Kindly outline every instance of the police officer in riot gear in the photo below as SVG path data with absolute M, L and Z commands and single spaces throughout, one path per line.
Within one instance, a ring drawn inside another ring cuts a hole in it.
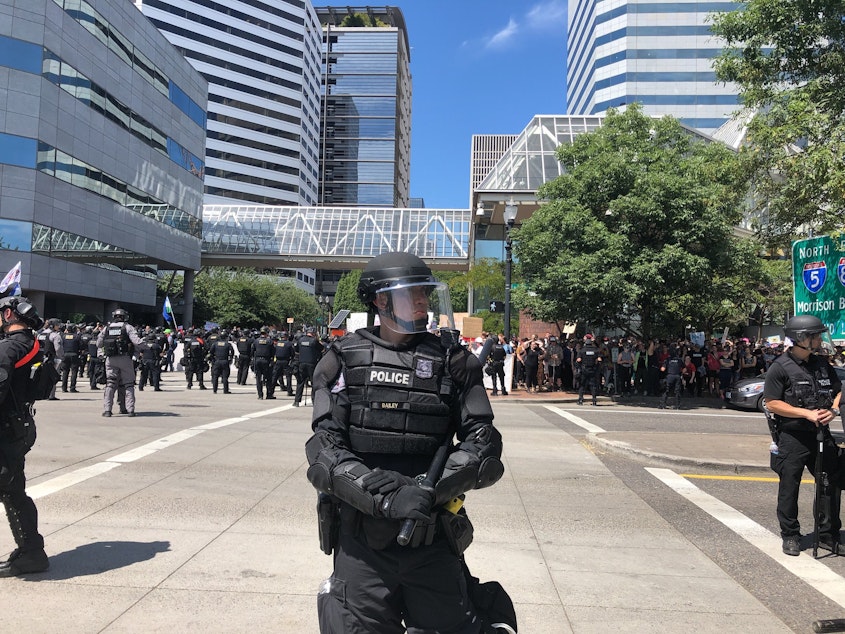
M 227 394 L 231 393 L 229 387 L 230 365 L 234 358 L 234 349 L 228 337 L 228 331 L 222 330 L 219 335 L 213 342 L 209 354 L 211 365 L 212 388 L 214 393 L 217 393 L 220 380 L 222 377 L 223 393 Z
M 322 355 L 323 349 L 321 342 L 317 339 L 316 334 L 313 328 L 308 328 L 305 334 L 296 340 L 294 344 L 297 385 L 293 406 L 300 406 L 305 388 L 312 385 L 314 370 Z
M 253 339 L 245 329 L 236 339 L 236 345 L 238 354 L 237 369 L 237 384 L 242 385 L 246 385 L 250 366 L 251 366 L 251 352 Z
M 501 392 L 504 397 L 508 395 L 505 383 L 505 375 L 504 364 L 510 347 L 505 340 L 503 334 L 499 334 L 497 340 L 494 344 L 489 356 L 489 361 L 491 365 L 493 372 L 491 376 L 493 387 L 491 395 L 495 396 L 499 393 L 497 387 L 497 379 L 501 386 Z
M 193 381 L 196 376 L 200 390 L 206 390 L 204 383 L 204 374 L 206 359 L 206 354 L 205 343 L 202 337 L 202 330 L 198 329 L 194 329 L 190 335 L 184 339 L 183 343 L 184 357 L 185 360 L 184 365 L 187 384 L 187 389 L 192 389 Z
M 89 361 L 89 355 L 88 346 L 92 338 L 94 338 L 92 326 L 85 326 L 81 331 L 79 337 L 79 377 L 85 377 Z
M 120 395 L 118 399 L 119 403 L 125 406 L 121 408 L 121 413 L 127 413 L 130 417 L 135 415 L 135 371 L 132 355 L 134 350 L 142 350 L 145 346 L 134 327 L 128 323 L 129 315 L 124 309 L 118 308 L 112 312 L 112 320 L 100 333 L 97 340 L 97 348 L 102 348 L 105 360 L 106 387 L 104 391 L 103 416 L 108 417 L 112 416 L 112 409 L 115 396 L 118 391 L 122 391 L 125 400 L 121 403 Z
M 821 426 L 828 437 L 824 442 L 823 470 L 828 476 L 829 486 L 823 491 L 819 527 L 820 545 L 838 555 L 840 527 L 840 470 L 837 448 L 829 432 L 829 425 L 839 413 L 838 409 L 841 396 L 841 383 L 832 367 L 824 356 L 818 354 L 822 346 L 822 334 L 828 331 L 819 318 L 811 315 L 799 315 L 789 319 L 783 329 L 793 345 L 773 362 L 766 374 L 763 398 L 774 419 L 773 435 L 776 446 L 772 448 L 771 467 L 779 476 L 777 514 L 783 541 L 783 553 L 795 556 L 800 554 L 800 526 L 798 518 L 798 499 L 800 482 L 805 465 L 815 476 L 816 455 L 818 451 L 817 432 Z
M 293 396 L 291 380 L 291 366 L 294 356 L 294 344 L 286 333 L 281 333 L 274 343 L 274 360 L 271 383 L 267 391 L 271 394 L 275 392 L 276 387 L 286 391 L 288 396 Z
M 680 396 L 683 383 L 682 378 L 682 373 L 684 369 L 683 361 L 680 359 L 677 347 L 673 345 L 669 347 L 669 356 L 661 366 L 661 372 L 665 372 L 665 386 L 662 395 L 662 399 L 659 408 L 664 410 L 667 406 L 669 393 L 674 394 L 675 409 L 680 409 Z
M 24 473 L 25 456 L 35 442 L 35 421 L 31 402 L 27 401 L 27 386 L 32 366 L 41 360 L 33 330 L 38 330 L 43 323 L 37 311 L 27 298 L 18 296 L 0 298 L 0 329 L 5 337 L 0 341 L 0 500 L 5 508 L 16 547 L 6 561 L 0 563 L 0 577 L 9 577 L 48 570 L 50 562 L 44 549 L 44 539 L 38 531 L 38 510 L 31 498 L 26 493 L 26 477 Z
M 325 540 L 324 551 L 334 549 L 334 573 L 321 587 L 317 605 L 321 633 L 397 633 L 406 631 L 479 632 L 481 626 L 463 578 L 460 554 L 469 542 L 456 539 L 451 522 L 455 516 L 442 505 L 469 490 L 493 485 L 503 474 L 501 436 L 492 424 L 493 414 L 483 383 L 481 362 L 458 344 L 457 331 L 442 329 L 439 337 L 426 331 L 429 307 L 452 319 L 447 286 L 438 282 L 422 259 L 407 253 L 387 253 L 374 258 L 364 269 L 357 292 L 367 306 L 379 314 L 380 326 L 359 330 L 334 342 L 314 371 L 312 437 L 306 444 L 309 480 L 325 499 L 336 501 L 340 512 L 337 538 Z M 419 486 L 416 478 L 428 470 L 434 454 L 440 446 L 449 448 L 447 464 L 433 491 Z M 409 545 L 397 544 L 397 535 L 405 519 L 417 520 Z M 430 295 L 438 294 L 438 305 L 430 305 Z M 450 444 L 453 432 L 459 444 Z
M 61 376 L 62 386 L 62 392 L 68 392 L 68 388 L 70 383 L 70 392 L 74 393 L 77 392 L 76 385 L 80 367 L 80 336 L 75 325 L 72 324 L 67 326 L 64 333 L 62 333 L 63 357 Z
M 586 334 L 584 340 L 584 344 L 580 351 L 576 360 L 576 367 L 580 372 L 580 378 L 578 400 L 578 405 L 583 405 L 584 392 L 586 387 L 589 386 L 592 397 L 592 405 L 597 405 L 598 379 L 602 361 L 599 350 L 596 346 L 592 334 Z
M 274 343 L 272 339 L 269 335 L 269 330 L 266 326 L 261 328 L 260 332 L 258 337 L 254 339 L 251 350 L 254 366 L 253 370 L 255 376 L 258 399 L 264 399 L 264 391 L 266 387 L 267 399 L 274 399 L 271 383 L 272 379 L 272 373 L 270 365 L 270 361 L 274 353 Z
M 145 348 L 141 351 L 140 368 L 139 391 L 143 391 L 144 387 L 148 383 L 153 386 L 154 391 L 162 391 L 160 387 L 161 361 L 163 357 L 163 351 L 156 334 L 152 333 L 145 337 L 146 344 Z
M 63 339 L 62 335 L 59 331 L 61 324 L 60 320 L 52 317 L 38 335 L 39 345 L 43 358 L 43 362 L 48 362 L 53 364 L 57 371 L 61 372 L 61 366 L 64 358 Z M 55 395 L 55 385 L 51 392 L 48 400 L 59 400 Z

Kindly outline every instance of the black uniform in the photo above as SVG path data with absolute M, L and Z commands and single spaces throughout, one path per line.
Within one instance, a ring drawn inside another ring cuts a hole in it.
M 663 368 L 665 368 L 665 387 L 662 394 L 661 408 L 666 408 L 669 394 L 674 394 L 676 409 L 680 407 L 680 397 L 682 386 L 682 374 L 684 367 L 683 363 L 675 351 L 670 350 L 670 357 L 666 359 Z
M 579 405 L 583 404 L 583 400 L 585 389 L 588 385 L 592 396 L 592 404 L 597 405 L 598 378 L 601 363 L 598 349 L 592 340 L 588 340 L 583 346 L 579 354 L 580 362 L 577 363 L 580 370 L 580 377 L 578 401 Z
M 223 393 L 230 394 L 229 383 L 230 365 L 234 357 L 234 349 L 231 343 L 226 338 L 218 337 L 214 342 L 209 354 L 211 362 L 211 372 L 213 393 L 217 393 L 219 381 L 222 377 L 223 389 Z
M 270 361 L 274 353 L 274 342 L 267 334 L 263 333 L 254 340 L 251 348 L 254 366 L 254 371 L 258 398 L 263 400 L 265 386 L 269 398 L 275 398 L 272 394 L 271 382 L 272 380 L 272 374 L 270 366 Z
M 68 387 L 70 387 L 70 392 L 77 392 L 76 385 L 80 367 L 80 361 L 79 357 L 80 347 L 80 335 L 69 327 L 62 335 L 62 339 L 64 354 L 62 365 L 62 392 L 68 392 Z
M 90 389 L 95 390 L 99 389 L 98 384 L 105 383 L 105 371 L 104 360 L 99 357 L 99 352 L 97 344 L 97 336 L 92 334 L 92 338 L 88 341 L 88 366 L 87 370 L 89 381 Z
M 305 387 L 311 385 L 315 368 L 321 357 L 323 352 L 323 347 L 320 341 L 311 333 L 307 333 L 295 341 L 294 347 L 296 358 L 296 369 L 297 387 L 294 399 L 294 405 L 298 406 L 301 402 Z
M 805 465 L 815 476 L 815 460 L 818 450 L 815 425 L 808 420 L 788 418 L 775 415 L 777 450 L 771 454 L 771 467 L 779 476 L 777 514 L 782 537 L 800 537 L 800 526 L 798 518 L 798 498 L 801 479 Z M 841 383 L 834 370 L 824 358 L 811 354 L 805 362 L 800 361 L 788 351 L 776 358 L 767 372 L 763 397 L 767 400 L 781 400 L 792 406 L 814 409 L 828 409 L 841 389 Z M 837 447 L 828 432 L 823 455 L 823 470 L 828 474 L 829 486 L 824 491 L 819 535 L 835 542 L 839 542 L 840 518 L 840 470 Z
M 294 343 L 284 336 L 284 338 L 275 342 L 274 347 L 274 361 L 271 384 L 268 390 L 271 394 L 277 386 L 281 389 L 286 391 L 288 396 L 293 396 L 292 375 L 292 363 L 294 356 L 295 348 Z
M 245 333 L 237 338 L 236 343 L 238 355 L 238 364 L 237 383 L 240 385 L 246 385 L 251 361 L 252 347 L 253 339 Z
M 496 342 L 493 347 L 490 354 L 490 362 L 493 372 L 491 378 L 493 386 L 492 395 L 498 395 L 497 382 L 497 378 L 501 385 L 502 395 L 507 396 L 508 394 L 505 383 L 505 378 L 504 363 L 507 356 L 507 351 L 504 344 Z
M 31 329 L 14 331 L 0 341 L 0 499 L 4 506 L 16 547 L 8 561 L 0 565 L 0 576 L 13 576 L 21 572 L 46 570 L 49 566 L 42 535 L 38 531 L 38 514 L 34 501 L 25 493 L 25 456 L 35 442 L 35 426 L 32 404 L 26 401 L 27 386 L 32 365 L 41 359 L 28 355 L 34 349 L 35 337 Z
M 88 347 L 91 339 L 94 338 L 93 331 L 90 327 L 83 332 L 79 334 L 79 376 L 84 377 L 86 373 L 89 360 L 89 356 Z
M 340 519 L 337 539 L 330 544 L 334 549 L 334 572 L 321 589 L 318 599 L 320 630 L 324 633 L 371 633 L 390 634 L 408 631 L 477 632 L 481 629 L 468 595 L 458 551 L 468 544 L 451 546 L 447 531 L 453 517 L 441 505 L 469 490 L 493 485 L 502 475 L 500 434 L 492 425 L 493 415 L 483 383 L 481 365 L 474 355 L 459 347 L 447 355 L 436 336 L 425 333 L 414 336 L 410 344 L 398 345 L 381 340 L 378 328 L 357 331 L 334 343 L 314 372 L 313 436 L 306 444 L 309 480 L 315 488 L 338 502 Z M 452 447 L 441 479 L 435 487 L 432 517 L 419 520 L 409 546 L 399 546 L 396 540 L 403 516 L 399 508 L 405 493 L 420 489 L 414 478 L 428 469 L 434 452 L 456 432 L 459 445 Z
M 147 345 L 140 353 L 141 357 L 141 364 L 139 386 L 139 390 L 143 390 L 148 381 L 152 385 L 155 391 L 161 391 L 160 384 L 161 362 L 163 351 L 155 335 L 146 337 Z
M 197 335 L 192 335 L 185 338 L 183 342 L 183 346 L 185 361 L 184 365 L 188 390 L 192 388 L 194 378 L 195 376 L 199 385 L 199 389 L 203 390 L 207 389 L 204 384 L 205 357 L 206 353 L 203 339 Z

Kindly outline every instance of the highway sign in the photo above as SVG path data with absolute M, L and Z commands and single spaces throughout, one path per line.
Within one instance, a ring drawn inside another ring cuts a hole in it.
M 794 311 L 795 315 L 810 314 L 818 316 L 827 326 L 833 339 L 845 339 L 845 233 L 835 236 L 822 236 L 794 242 L 792 248 L 794 294 Z

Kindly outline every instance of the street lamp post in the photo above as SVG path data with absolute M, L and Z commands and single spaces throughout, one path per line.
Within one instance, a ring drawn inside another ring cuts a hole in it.
M 505 269 L 505 287 L 504 310 L 504 334 L 506 342 L 510 344 L 511 312 L 511 287 L 512 265 L 512 244 L 511 231 L 515 223 L 518 208 L 512 197 L 506 203 L 503 214 L 506 232 L 505 249 L 506 254 Z

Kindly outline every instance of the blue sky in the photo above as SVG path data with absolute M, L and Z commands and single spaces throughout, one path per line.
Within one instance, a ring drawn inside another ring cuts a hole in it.
M 467 208 L 469 204 L 469 181 L 471 138 L 473 134 L 518 134 L 536 114 L 558 114 L 565 113 L 566 0 L 395 0 L 389 4 L 401 8 L 407 24 L 411 49 L 411 70 L 413 83 L 411 157 L 411 196 L 424 198 L 428 208 Z

